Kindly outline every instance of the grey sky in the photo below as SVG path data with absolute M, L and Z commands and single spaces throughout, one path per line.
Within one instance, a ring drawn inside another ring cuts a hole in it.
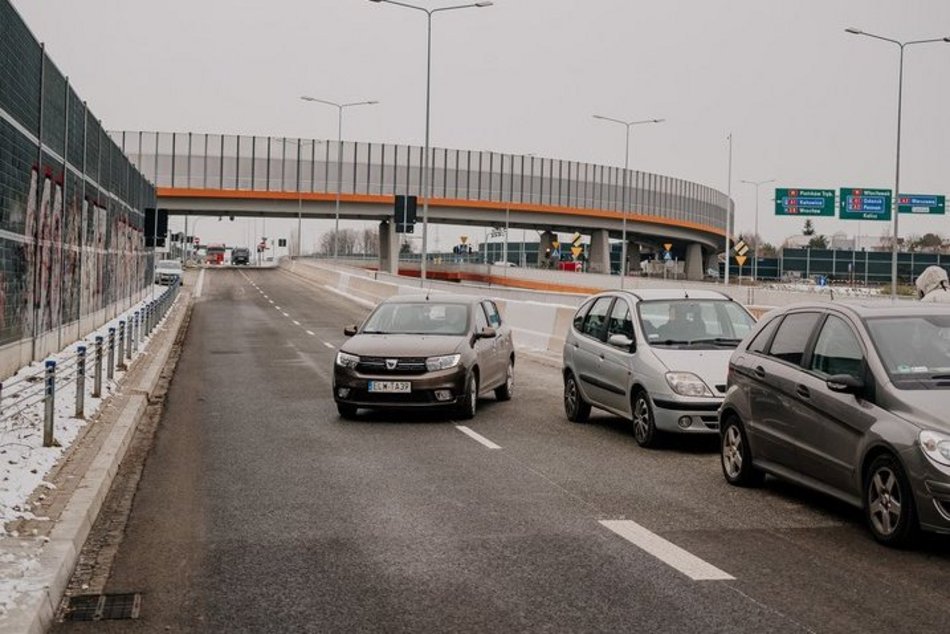
M 737 229 L 752 228 L 754 188 L 739 181 L 778 178 L 777 186 L 893 188 L 898 47 L 843 32 L 848 25 L 902 40 L 950 36 L 950 3 L 945 0 L 663 0 L 497 0 L 494 7 L 439 14 L 434 19 L 432 142 L 434 146 L 522 153 L 609 164 L 623 164 L 623 129 L 593 120 L 593 112 L 621 118 L 667 118 L 667 123 L 634 128 L 630 166 L 705 183 L 726 191 L 727 133 L 734 133 L 733 195 L 737 205 Z M 343 136 L 351 140 L 423 144 L 426 21 L 422 13 L 362 0 L 166 0 L 159 2 L 120 0 L 12 0 L 15 6 L 81 95 L 109 129 L 215 132 L 336 138 L 336 110 L 298 101 L 302 93 L 333 100 L 378 99 L 381 105 L 347 112 Z M 950 43 L 908 48 L 905 61 L 902 191 L 909 193 L 950 193 L 946 170 L 950 157 Z M 766 240 L 777 241 L 800 230 L 801 221 L 772 218 L 771 189 L 762 188 L 760 230 Z M 902 217 L 902 235 L 932 230 L 950 234 L 947 220 Z M 856 231 L 855 223 L 816 220 L 818 232 Z M 863 234 L 880 235 L 885 223 L 863 222 Z M 221 239 L 244 236 L 246 230 L 231 226 Z M 446 6 L 450 1 L 416 0 L 427 7 Z

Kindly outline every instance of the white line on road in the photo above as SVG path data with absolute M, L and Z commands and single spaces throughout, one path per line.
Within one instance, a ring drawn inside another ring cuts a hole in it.
M 335 347 L 332 343 L 326 342 L 324 342 L 324 345 L 329 348 L 331 349 L 335 349 Z
M 281 307 L 276 305 L 275 304 L 275 309 L 279 311 L 281 310 Z
M 290 318 L 288 317 L 290 317 L 288 313 L 282 311 L 283 316 Z
M 603 520 L 599 522 L 607 528 L 663 562 L 696 581 L 709 580 L 733 580 L 734 577 L 710 564 L 632 521 L 628 520 Z
M 301 325 L 299 321 L 295 320 L 293 320 L 293 322 L 295 325 L 299 326 Z
M 502 448 L 498 445 L 465 426 L 457 426 L 457 429 L 468 436 L 490 449 L 500 449 Z
M 269 299 L 268 301 L 272 304 L 274 304 L 274 301 Z
M 203 287 L 205 273 L 205 269 L 202 269 L 199 274 L 195 290 L 195 296 L 196 298 L 201 296 Z
M 307 330 L 306 329 L 306 333 L 311 336 L 315 336 L 315 333 L 313 331 Z

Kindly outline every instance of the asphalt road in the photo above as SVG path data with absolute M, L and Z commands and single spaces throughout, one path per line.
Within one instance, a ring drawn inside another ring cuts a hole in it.
M 950 539 L 930 537 L 911 552 L 878 547 L 865 530 L 857 510 L 771 479 L 758 491 L 728 487 L 720 472 L 716 442 L 674 440 L 658 451 L 639 449 L 625 421 L 595 412 L 589 424 L 570 424 L 563 415 L 559 369 L 522 356 L 516 366 L 516 397 L 506 404 L 482 399 L 478 416 L 466 426 L 501 447 L 491 450 L 457 428 L 460 423 L 439 415 L 363 414 L 357 422 L 338 419 L 330 392 L 332 362 L 345 325 L 358 322 L 367 310 L 340 295 L 277 270 L 216 270 L 207 273 L 157 435 L 106 591 L 143 593 L 140 620 L 59 624 L 56 632 L 348 632 L 625 631 L 648 632 L 946 632 L 950 621 Z M 724 580 L 696 580 L 615 533 L 600 521 L 630 520 L 732 577 Z

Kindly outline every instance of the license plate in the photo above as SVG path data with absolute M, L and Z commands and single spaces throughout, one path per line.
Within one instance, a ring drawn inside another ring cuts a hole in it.
M 368 387 L 368 392 L 383 393 L 407 393 L 411 392 L 411 383 L 406 381 L 370 381 Z

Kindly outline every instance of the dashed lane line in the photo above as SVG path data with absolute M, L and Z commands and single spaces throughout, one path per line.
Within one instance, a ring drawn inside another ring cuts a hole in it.
M 194 295 L 196 298 L 201 296 L 203 288 L 205 273 L 205 269 L 202 269 L 199 273 L 198 278 L 195 289 Z
M 299 326 L 301 325 L 299 321 L 295 320 L 293 320 L 293 322 L 295 325 Z
M 307 330 L 306 329 L 306 333 L 311 336 L 315 336 L 315 333 L 313 331 Z
M 335 347 L 332 343 L 326 342 L 324 342 L 324 345 L 329 348 L 331 349 L 335 349 Z
M 472 430 L 466 426 L 460 426 L 455 427 L 460 431 L 481 444 L 490 449 L 501 449 L 501 447 L 488 439 Z
M 695 581 L 734 580 L 734 577 L 634 522 L 630 520 L 601 520 L 600 524 L 671 567 Z

